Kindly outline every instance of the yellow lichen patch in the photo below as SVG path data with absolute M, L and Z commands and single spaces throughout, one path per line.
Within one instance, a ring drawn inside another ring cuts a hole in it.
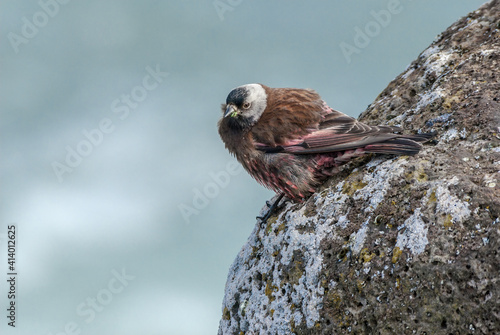
M 366 285 L 366 282 L 358 279 L 356 282 L 356 284 L 358 291 L 360 291 L 361 292 Z
M 460 103 L 461 100 L 460 95 L 461 95 L 463 91 L 461 90 L 460 90 L 454 95 L 453 95 L 445 97 L 445 98 L 442 104 L 443 107 L 448 110 L 452 108 L 452 104 L 455 104 Z
M 344 244 L 344 246 L 340 251 L 337 256 L 339 260 L 342 260 L 343 262 L 349 259 L 347 256 L 350 250 L 351 250 L 349 245 L 349 241 L 346 241 Z
M 341 281 L 345 281 L 346 279 L 346 277 L 344 273 L 340 273 L 339 276 L 339 280 Z
M 268 279 L 266 283 L 265 293 L 269 300 L 271 302 L 275 300 L 275 298 L 272 294 L 273 292 L 278 290 L 278 287 L 277 287 L 273 285 L 272 284 L 270 279 Z
M 431 193 L 428 200 L 428 204 L 431 204 L 436 202 L 437 200 L 435 192 L 435 188 Z
M 356 191 L 361 189 L 365 187 L 368 183 L 363 182 L 362 178 L 363 174 L 359 171 L 354 171 L 356 172 L 351 173 L 346 180 L 342 188 L 342 193 L 349 195 L 347 196 L 352 196 Z
M 392 263 L 394 264 L 398 261 L 400 256 L 401 256 L 402 252 L 402 251 L 399 247 L 395 247 L 393 251 Z
M 401 286 L 400 278 L 397 278 L 396 281 L 396 287 L 398 290 Z
M 275 310 L 273 309 L 271 309 L 270 312 L 271 317 L 273 317 Z
M 340 305 L 341 301 L 341 299 L 340 295 L 336 294 L 334 294 L 333 297 L 333 302 L 339 305 Z
M 276 233 L 276 234 L 280 233 L 280 232 L 285 230 L 286 224 L 285 226 L 285 222 L 282 222 L 278 227 Z
M 352 182 L 345 182 L 343 186 L 342 192 L 347 195 L 352 196 L 356 191 L 361 189 L 363 188 L 368 184 L 362 181 L 354 181 Z
M 267 220 L 267 224 L 265 230 L 266 235 L 269 235 L 272 231 L 272 225 L 277 222 L 278 217 L 276 216 L 272 216 Z
M 406 180 L 411 181 L 409 180 L 414 180 L 418 182 L 424 182 L 428 180 L 428 176 L 425 172 L 425 168 L 424 165 L 428 165 L 429 163 L 428 161 L 424 160 L 419 162 L 418 163 L 416 167 L 415 165 L 415 170 L 414 170 L 410 172 L 405 175 Z
M 329 290 L 326 296 L 325 304 L 329 306 L 330 307 L 337 309 L 340 307 L 341 303 L 341 297 L 335 291 Z
M 268 219 L 268 223 L 272 225 L 272 224 L 276 223 L 276 222 L 278 218 L 277 216 L 272 216 Z
M 226 307 L 224 307 L 223 314 L 223 319 L 226 320 L 230 320 L 231 316 L 230 318 L 230 312 L 228 308 Z
M 420 172 L 422 173 L 419 173 L 417 177 L 417 181 L 422 182 L 426 181 L 428 180 L 428 176 L 424 172 Z
M 374 256 L 375 258 L 375 253 L 370 253 L 368 249 L 369 248 L 363 248 L 360 252 L 359 258 L 363 260 L 364 263 L 369 262 L 371 261 Z
M 447 214 L 447 215 L 444 221 L 444 227 L 449 228 L 453 226 L 453 222 L 451 214 Z

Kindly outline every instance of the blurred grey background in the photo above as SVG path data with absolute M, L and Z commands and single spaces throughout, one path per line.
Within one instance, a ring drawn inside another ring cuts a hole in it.
M 24 1 L 4 0 L 0 2 L 1 209 L 0 232 L 0 328 L 1 334 L 217 334 L 227 270 L 254 226 L 256 215 L 273 193 L 264 189 L 234 164 L 218 136 L 216 125 L 222 104 L 231 88 L 256 81 L 274 87 L 315 88 L 332 107 L 356 117 L 443 29 L 482 4 L 484 0 L 401 1 L 280 1 L 216 0 L 204 1 L 58 0 Z M 17 265 L 16 328 L 7 325 L 7 227 L 13 223 L 17 228 Z

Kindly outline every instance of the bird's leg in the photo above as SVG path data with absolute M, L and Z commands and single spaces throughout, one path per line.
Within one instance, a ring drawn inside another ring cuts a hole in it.
M 281 193 L 278 197 L 272 204 L 268 201 L 266 201 L 266 205 L 268 206 L 268 210 L 264 215 L 255 217 L 260 220 L 261 220 L 261 223 L 265 223 L 270 217 L 273 213 L 275 211 L 284 195 L 284 193 Z

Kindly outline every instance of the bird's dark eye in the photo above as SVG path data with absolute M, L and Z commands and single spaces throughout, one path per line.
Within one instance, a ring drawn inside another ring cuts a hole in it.
M 249 102 L 245 102 L 242 106 L 245 110 L 246 109 L 250 108 L 251 104 Z

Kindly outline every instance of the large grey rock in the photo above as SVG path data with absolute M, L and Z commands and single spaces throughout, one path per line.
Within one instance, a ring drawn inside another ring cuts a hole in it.
M 219 334 L 500 334 L 500 2 L 494 0 L 452 25 L 399 76 L 385 89 L 360 118 L 366 123 L 397 125 L 409 132 L 438 132 L 436 143 L 427 145 L 418 155 L 410 157 L 373 156 L 348 165 L 303 204 L 287 203 L 265 226 L 258 223 L 229 270 Z

